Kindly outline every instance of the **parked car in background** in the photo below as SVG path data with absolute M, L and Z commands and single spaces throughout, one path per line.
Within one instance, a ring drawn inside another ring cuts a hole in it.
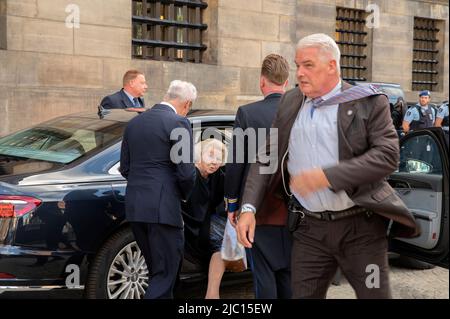
M 361 82 L 349 81 L 353 85 L 371 84 L 372 85 L 387 95 L 390 105 L 391 116 L 394 125 L 400 137 L 402 134 L 402 122 L 405 114 L 408 108 L 407 102 L 405 100 L 405 95 L 401 85 L 395 83 L 375 82 Z
M 123 110 L 112 110 L 100 118 L 95 114 L 87 113 L 64 116 L 0 138 L 0 292 L 15 291 L 44 290 L 73 287 L 83 289 L 86 298 L 141 298 L 148 285 L 148 270 L 125 217 L 124 199 L 127 181 L 118 172 L 122 134 L 127 122 L 137 114 Z M 423 235 L 414 239 L 392 239 L 391 246 L 393 251 L 432 263 L 448 267 L 449 222 L 449 159 L 440 128 L 409 133 L 401 142 L 401 160 L 399 169 L 388 180 L 401 196 L 421 225 Z M 202 127 L 194 126 L 194 140 L 199 141 L 204 130 L 209 127 L 226 142 L 229 137 L 226 130 L 233 127 L 235 113 L 230 111 L 199 110 L 190 112 L 188 117 L 193 123 L 201 121 Z M 207 279 L 208 258 L 197 258 L 186 252 L 180 278 L 182 283 L 198 282 Z M 224 282 L 250 280 L 249 271 L 241 273 L 225 273 Z M 79 282 L 73 281 L 72 274 L 77 274 L 79 268 Z M 427 152 L 417 152 L 417 145 Z

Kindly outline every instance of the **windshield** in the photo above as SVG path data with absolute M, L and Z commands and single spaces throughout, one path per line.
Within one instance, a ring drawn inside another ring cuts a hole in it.
M 88 153 L 102 148 L 121 138 L 126 123 L 105 120 L 76 117 L 65 117 L 49 121 L 28 129 L 0 138 L 0 155 L 31 159 L 63 164 L 69 163 L 83 156 Z

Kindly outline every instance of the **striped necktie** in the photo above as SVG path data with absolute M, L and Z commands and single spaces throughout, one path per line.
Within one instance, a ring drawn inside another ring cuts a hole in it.
M 135 98 L 133 99 L 134 107 L 138 108 L 141 107 L 140 102 L 139 104 L 139 99 L 137 98 Z
M 312 105 L 311 109 L 311 113 L 310 114 L 312 120 L 314 112 L 315 111 L 317 107 L 319 107 L 322 102 L 324 102 L 324 100 L 320 97 L 316 97 L 318 98 L 313 98 L 311 101 Z
M 370 84 L 362 84 L 364 85 L 354 86 L 335 95 L 330 98 L 316 104 L 315 106 L 316 108 L 321 106 L 330 105 L 340 104 L 351 101 L 357 100 L 368 96 L 384 94 L 383 92 L 379 90 L 374 86 Z

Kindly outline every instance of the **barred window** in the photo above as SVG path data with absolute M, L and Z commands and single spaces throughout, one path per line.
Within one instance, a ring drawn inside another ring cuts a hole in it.
M 132 0 L 132 54 L 134 58 L 161 60 L 171 61 L 194 62 L 198 63 L 202 61 L 202 53 L 207 47 L 202 42 L 202 31 L 207 30 L 207 25 L 202 23 L 202 11 L 207 7 L 206 3 L 200 0 Z
M 366 11 L 360 10 L 337 7 L 335 40 L 339 46 L 341 53 L 341 75 L 344 80 L 363 81 L 367 81 L 368 77 L 367 60 L 367 37 L 368 33 L 365 29 L 366 19 Z
M 415 91 L 426 90 L 435 91 L 438 84 L 438 57 L 439 51 L 437 47 L 439 42 L 437 35 L 440 30 L 437 27 L 437 20 L 414 17 L 414 36 L 413 57 L 412 80 L 412 90 Z
M 8 48 L 6 47 L 7 33 L 7 28 L 6 21 L 7 23 L 6 16 L 6 3 L 5 3 L 0 0 L 0 50 Z

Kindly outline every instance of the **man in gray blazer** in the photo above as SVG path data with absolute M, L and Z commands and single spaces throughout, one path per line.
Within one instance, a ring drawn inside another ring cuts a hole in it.
M 397 168 L 399 157 L 399 141 L 390 117 L 388 97 L 368 86 L 359 88 L 340 81 L 340 51 L 335 41 L 325 34 L 314 34 L 301 39 L 298 44 L 295 58 L 299 87 L 286 93 L 281 100 L 273 126 L 278 129 L 278 138 L 268 140 L 267 152 L 278 146 L 278 170 L 273 174 L 261 174 L 261 169 L 268 165 L 259 161 L 251 166 L 245 187 L 237 229 L 240 242 L 247 247 L 251 247 L 254 239 L 255 216 L 261 208 L 265 193 L 269 191 L 280 197 L 289 196 L 289 211 L 291 218 L 290 226 L 293 233 L 292 266 L 292 286 L 294 298 L 325 298 L 329 286 L 339 266 L 354 289 L 358 298 L 391 298 L 388 278 L 387 235 L 389 220 L 394 221 L 389 231 L 392 236 L 414 237 L 421 233 L 412 215 L 385 179 Z

